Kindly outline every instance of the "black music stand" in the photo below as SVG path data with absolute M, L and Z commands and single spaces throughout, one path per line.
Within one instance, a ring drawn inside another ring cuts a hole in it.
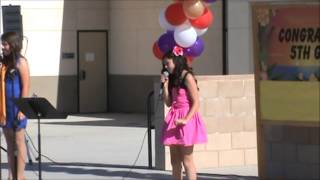
M 25 116 L 30 119 L 37 119 L 38 121 L 38 161 L 39 180 L 42 180 L 41 167 L 41 148 L 40 119 L 65 119 L 68 115 L 60 112 L 59 112 L 51 105 L 49 101 L 42 97 L 34 97 L 32 98 L 14 98 L 14 102 Z

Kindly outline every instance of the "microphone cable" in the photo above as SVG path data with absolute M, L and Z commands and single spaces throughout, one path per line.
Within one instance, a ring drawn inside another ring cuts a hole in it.
M 131 166 L 129 170 L 122 178 L 122 180 L 125 180 L 128 176 L 129 178 L 129 175 L 132 171 L 136 165 L 137 162 L 140 156 L 145 140 L 146 134 L 147 136 L 148 129 L 147 129 L 142 140 L 140 148 L 136 158 L 134 162 Z M 157 114 L 159 111 L 160 110 L 159 105 L 160 102 L 163 102 L 161 98 L 159 97 L 158 96 L 157 101 L 155 107 L 155 113 L 153 114 Z
M 145 140 L 146 134 L 147 136 L 147 130 L 144 134 L 144 135 L 140 148 L 138 153 L 134 162 L 127 173 L 122 177 L 122 180 L 125 180 L 126 176 L 127 178 L 128 176 L 134 168 L 135 167 L 138 160 L 142 151 Z
M 57 165 L 61 165 L 65 163 L 60 163 L 47 156 L 42 153 L 41 155 L 40 153 L 41 157 L 43 157 L 47 159 L 47 160 Z M 26 133 L 28 137 L 28 138 L 30 141 L 33 148 L 37 153 L 39 152 L 35 146 L 32 140 L 32 139 L 27 132 L 26 130 Z M 39 159 L 39 157 L 36 157 L 35 160 L 38 161 Z M 32 151 L 32 153 L 35 158 L 35 155 Z

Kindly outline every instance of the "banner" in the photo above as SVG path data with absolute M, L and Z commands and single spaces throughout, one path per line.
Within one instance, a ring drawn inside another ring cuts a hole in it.
M 273 4 L 253 6 L 253 18 L 256 72 L 257 82 L 259 109 L 262 121 L 297 122 L 320 122 L 320 114 L 319 110 L 320 92 L 320 3 L 308 3 L 301 5 L 297 4 L 291 5 L 277 5 Z

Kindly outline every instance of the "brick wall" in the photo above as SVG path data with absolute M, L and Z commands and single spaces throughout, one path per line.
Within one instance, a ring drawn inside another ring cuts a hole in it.
M 194 154 L 197 168 L 208 168 L 230 166 L 238 166 L 253 165 L 257 164 L 256 133 L 255 93 L 254 86 L 254 75 L 229 75 L 227 76 L 197 76 L 200 93 L 200 110 L 204 118 L 207 128 L 209 140 L 207 144 L 195 146 Z M 164 116 L 168 109 L 166 107 L 162 107 L 162 103 L 159 103 L 158 97 L 155 98 L 155 112 L 156 140 L 156 168 L 161 169 L 171 169 L 170 160 L 169 148 L 162 145 L 160 141 L 161 132 L 161 128 Z M 160 85 L 155 82 L 155 93 Z

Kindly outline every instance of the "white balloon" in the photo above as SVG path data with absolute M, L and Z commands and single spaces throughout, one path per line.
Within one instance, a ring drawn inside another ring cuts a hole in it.
M 209 28 L 199 29 L 194 27 L 195 30 L 198 36 L 200 36 L 204 34 L 205 34 L 208 29 Z
M 183 25 L 177 26 L 174 32 L 174 38 L 176 43 L 180 46 L 186 48 L 191 46 L 195 43 L 197 39 L 197 35 L 196 30 L 189 24 L 191 23 L 184 23 Z
M 172 25 L 167 21 L 167 20 L 165 16 L 165 9 L 162 9 L 159 16 L 159 23 L 162 28 L 166 30 L 172 31 L 177 27 Z

